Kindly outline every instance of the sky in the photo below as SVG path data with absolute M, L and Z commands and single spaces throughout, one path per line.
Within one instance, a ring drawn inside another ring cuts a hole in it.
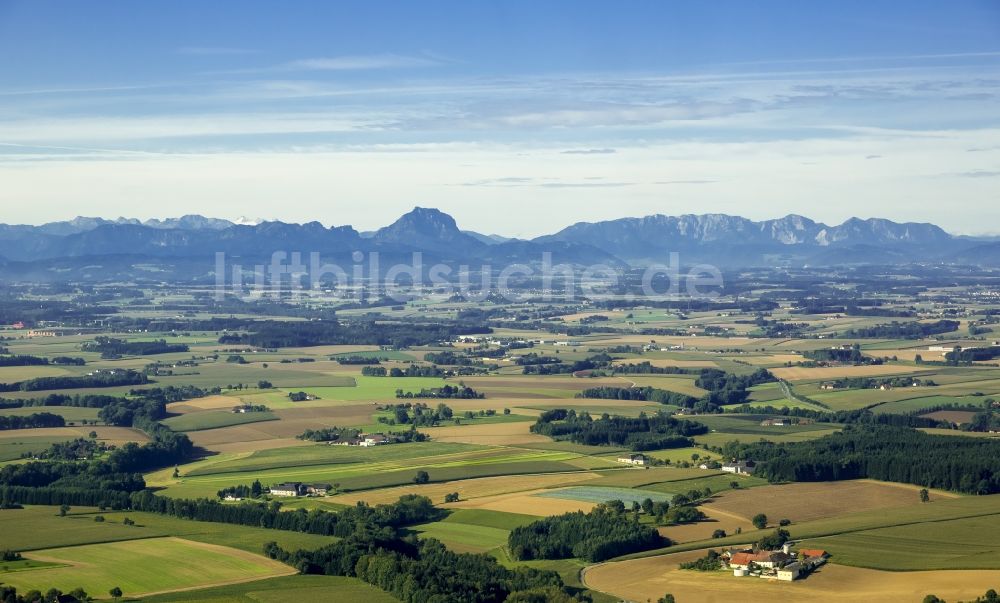
M 766 220 L 794 212 L 833 225 L 853 216 L 936 223 L 954 234 L 1000 234 L 1000 1 L 845 1 L 838 2 L 618 1 L 235 2 L 68 2 L 0 0 L 0 222 L 36 224 L 78 216 L 161 218 L 193 213 L 231 219 L 246 217 L 377 229 L 417 205 L 445 210 L 465 229 L 525 238 L 552 232 L 572 223 L 654 214 L 725 213 Z

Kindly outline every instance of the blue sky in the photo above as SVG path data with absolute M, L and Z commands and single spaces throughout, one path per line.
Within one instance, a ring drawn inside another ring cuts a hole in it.
M 339 3 L 0 2 L 0 222 L 37 223 L 83 215 L 158 217 L 197 213 L 229 218 L 244 216 L 378 227 L 415 205 L 436 206 L 453 214 L 464 228 L 530 237 L 579 221 L 635 215 L 724 212 L 760 219 L 796 213 L 835 224 L 852 215 L 935 222 L 956 233 L 1000 232 L 1000 2 L 343 2 Z

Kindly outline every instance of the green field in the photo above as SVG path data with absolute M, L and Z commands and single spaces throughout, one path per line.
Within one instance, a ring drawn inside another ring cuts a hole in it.
M 169 537 L 47 549 L 28 554 L 43 560 L 65 564 L 65 566 L 40 568 L 34 570 L 0 573 L 0 581 L 10 584 L 23 591 L 34 589 L 45 591 L 53 587 L 68 591 L 81 586 L 90 593 L 101 596 L 117 585 L 127 594 L 137 594 L 205 586 L 239 580 L 251 580 L 289 573 L 293 569 L 259 555 L 250 555 L 242 551 L 205 545 L 182 539 Z
M 410 484 L 417 470 L 428 471 L 432 482 L 523 473 L 541 473 L 571 471 L 581 471 L 591 464 L 570 464 L 564 461 L 589 458 L 570 452 L 475 446 L 429 442 L 366 448 L 327 446 L 330 461 L 317 460 L 316 464 L 301 464 L 295 460 L 300 451 L 313 451 L 308 447 L 283 449 L 281 453 L 261 452 L 262 457 L 247 459 L 257 467 L 269 466 L 274 468 L 248 469 L 243 459 L 215 464 L 205 463 L 176 481 L 168 482 L 165 493 L 171 496 L 192 497 L 211 496 L 221 488 L 258 479 L 266 485 L 288 481 L 339 483 L 341 490 L 350 491 Z M 606 465 L 606 461 L 592 459 L 594 465 Z M 336 497 L 325 499 L 335 503 Z
M 331 541 L 330 537 L 252 527 L 186 520 L 170 516 L 136 512 L 98 512 L 96 508 L 73 507 L 67 517 L 59 517 L 57 506 L 29 506 L 22 509 L 0 509 L 0 531 L 3 535 L 2 547 L 22 551 L 127 540 L 153 538 L 171 535 L 206 543 L 228 546 L 258 554 L 266 542 L 273 540 L 287 548 L 317 548 Z M 127 516 L 137 524 L 127 527 L 121 521 Z M 100 523 L 93 521 L 96 514 L 102 514 L 107 520 Z
M 320 443 L 308 446 L 281 448 L 257 451 L 247 456 L 225 461 L 206 464 L 202 463 L 199 468 L 185 472 L 186 476 L 193 477 L 203 475 L 260 471 L 321 465 L 330 465 L 360 463 L 370 464 L 390 461 L 462 454 L 486 450 L 486 447 L 466 444 L 433 442 L 419 442 L 370 447 L 346 446 L 332 446 Z
M 423 360 L 423 355 L 415 353 L 408 353 L 395 350 L 372 350 L 370 351 L 344 352 L 331 355 L 330 358 L 333 359 L 354 357 L 373 358 L 382 358 L 390 360 L 403 361 L 411 361 L 419 359 Z
M 669 500 L 669 496 L 657 491 L 632 488 L 623 488 L 592 486 L 575 486 L 566 488 L 562 488 L 535 494 L 534 496 L 549 498 L 555 498 L 587 502 L 600 503 L 615 500 L 623 501 L 628 507 L 634 502 L 641 502 L 645 499 L 649 498 L 655 501 Z
M 1000 569 L 1000 514 L 945 521 L 937 521 L 857 532 L 842 535 L 807 540 L 802 545 L 814 548 L 823 548 L 832 554 L 835 563 L 895 571 L 908 570 L 985 569 Z
M 22 454 L 30 453 L 37 454 L 47 449 L 53 444 L 68 441 L 67 437 L 31 436 L 22 436 L 15 438 L 0 438 L 0 462 L 13 460 L 21 458 Z
M 368 400 L 395 400 L 395 395 L 397 388 L 409 392 L 416 392 L 424 388 L 438 388 L 448 383 L 445 379 L 426 377 L 375 377 L 357 376 L 352 379 L 357 383 L 354 387 L 318 387 L 314 386 L 295 388 L 290 388 L 295 390 L 318 396 L 325 400 L 353 401 Z M 424 400 L 436 403 L 442 400 Z M 413 402 L 421 400 L 406 400 Z
M 45 412 L 62 416 L 68 422 L 77 422 L 82 420 L 93 421 L 98 419 L 99 409 L 95 408 L 76 407 L 66 406 L 30 406 L 20 408 L 0 409 L 0 416 L 22 416 Z
M 150 596 L 141 598 L 144 603 L 179 603 L 183 602 L 212 603 L 284 603 L 288 601 L 322 601 L 345 602 L 362 601 L 366 603 L 397 603 L 396 599 L 384 592 L 357 579 L 337 576 L 307 575 L 295 575 L 260 580 L 246 583 L 201 589 L 192 591 Z
M 279 419 L 273 412 L 259 412 L 235 413 L 228 411 L 204 411 L 190 413 L 164 419 L 161 423 L 174 431 L 181 432 L 195 431 L 274 420 Z

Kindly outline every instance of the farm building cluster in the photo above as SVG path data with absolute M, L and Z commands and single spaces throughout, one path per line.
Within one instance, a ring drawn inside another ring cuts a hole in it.
M 733 570 L 733 575 L 738 577 L 751 576 L 787 581 L 793 581 L 806 575 L 817 567 L 825 563 L 828 557 L 826 551 L 818 549 L 801 549 L 794 551 L 792 542 L 786 542 L 780 550 L 768 551 L 750 549 L 731 549 L 722 552 L 721 558 L 726 568 Z
M 359 434 L 355 437 L 335 440 L 328 443 L 331 445 L 356 446 L 367 447 L 384 445 L 398 442 L 396 438 L 379 433 L 374 434 Z
M 269 491 L 272 496 L 292 497 L 307 496 L 326 496 L 332 489 L 331 484 L 305 484 L 301 482 L 285 482 L 280 484 L 270 487 Z

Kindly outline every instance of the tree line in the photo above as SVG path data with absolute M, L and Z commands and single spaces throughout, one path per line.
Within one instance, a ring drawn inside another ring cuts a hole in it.
M 9 430 L 35 428 L 58 427 L 65 426 L 65 419 L 60 415 L 47 412 L 40 412 L 27 415 L 0 415 L 0 430 Z
M 342 323 L 335 319 L 297 322 L 266 320 L 246 322 L 240 326 L 245 333 L 227 333 L 219 338 L 220 344 L 238 344 L 269 348 L 318 346 L 323 345 L 375 345 L 399 348 L 436 343 L 453 339 L 460 335 L 492 332 L 490 328 L 475 323 L 441 323 L 389 322 L 366 319 Z
M 189 352 L 189 347 L 185 344 L 169 344 L 163 339 L 148 341 L 132 341 L 104 336 L 97 336 L 93 342 L 82 343 L 81 350 L 87 352 L 99 352 L 104 359 L 113 359 L 128 355 L 144 356 L 170 353 Z
M 89 375 L 39 377 L 19 382 L 5 383 L 0 383 L 0 391 L 34 391 L 110 387 L 132 385 L 141 385 L 149 382 L 146 374 L 130 369 L 115 369 L 113 370 L 102 370 Z
M 542 413 L 530 429 L 534 433 L 545 435 L 557 440 L 568 440 L 579 444 L 605 446 L 625 446 L 637 451 L 686 447 L 693 444 L 690 436 L 708 433 L 706 425 L 685 420 L 679 420 L 664 413 L 649 416 L 642 412 L 637 418 L 603 415 L 596 420 L 587 412 L 578 413 L 573 409 L 553 409 Z
M 63 356 L 59 356 L 51 358 L 28 355 L 7 355 L 5 356 L 0 356 L 0 367 L 23 366 L 39 366 L 52 364 L 63 365 L 74 365 L 81 366 L 85 364 L 84 358 Z
M 773 481 L 832 481 L 865 478 L 906 483 L 972 494 L 991 494 L 1000 492 L 1000 441 L 983 438 L 968 438 L 928 434 L 911 428 L 882 425 L 848 425 L 842 431 L 810 441 L 775 444 L 770 442 L 744 443 L 732 442 L 723 446 L 723 455 L 735 458 L 753 459 L 759 463 L 755 473 Z
M 508 539 L 508 549 L 515 560 L 580 558 L 590 562 L 597 562 L 622 555 L 667 546 L 669 541 L 660 535 L 654 527 L 640 523 L 636 515 L 627 513 L 620 501 L 614 501 L 619 504 L 601 503 L 587 514 L 580 511 L 546 518 L 511 530 Z

